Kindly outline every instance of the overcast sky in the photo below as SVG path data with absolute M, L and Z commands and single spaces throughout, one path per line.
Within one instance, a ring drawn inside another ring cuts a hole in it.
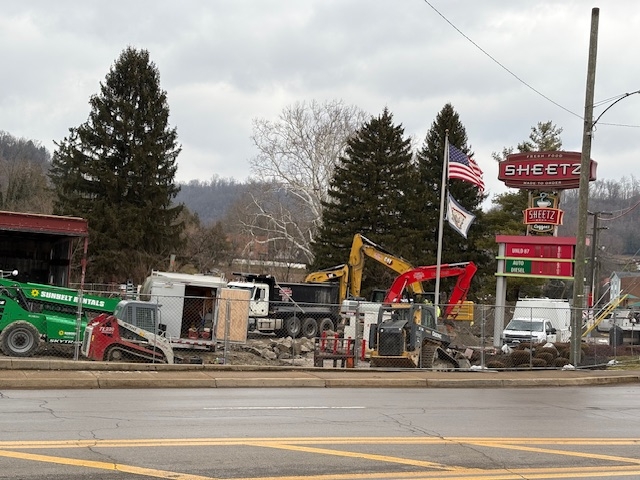
M 148 50 L 161 75 L 161 87 L 168 92 L 171 126 L 176 126 L 183 149 L 178 161 L 177 180 L 210 180 L 214 175 L 244 181 L 250 174 L 248 160 L 257 154 L 250 138 L 252 118 L 276 119 L 284 107 L 299 101 L 341 100 L 377 117 L 386 106 L 419 147 L 437 114 L 449 101 L 460 116 L 491 196 L 507 189 L 497 179 L 497 167 L 490 154 L 525 140 L 536 123 L 550 120 L 563 129 L 564 150 L 581 151 L 588 50 L 592 7 L 600 7 L 595 104 L 640 89 L 640 64 L 637 59 L 640 42 L 640 1 L 618 0 L 595 4 L 587 1 L 489 0 L 398 0 L 130 0 L 124 1 L 6 0 L 0 10 L 0 42 L 4 67 L 0 76 L 0 129 L 16 136 L 39 141 L 50 150 L 73 128 L 88 119 L 90 95 L 96 94 L 111 66 L 127 46 Z M 598 178 L 616 180 L 635 174 L 640 158 L 640 95 L 632 95 L 612 107 L 601 119 L 593 140 L 592 158 L 598 162 Z M 611 103 L 596 107 L 595 118 Z

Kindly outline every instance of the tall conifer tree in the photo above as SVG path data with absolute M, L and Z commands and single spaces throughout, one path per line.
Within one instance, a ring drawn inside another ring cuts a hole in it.
M 443 166 L 444 160 L 445 136 L 448 130 L 449 143 L 471 157 L 472 153 L 467 144 L 467 133 L 452 105 L 447 103 L 438 114 L 426 136 L 422 147 L 417 154 L 419 177 L 418 189 L 415 198 L 420 204 L 416 206 L 417 210 L 415 227 L 412 244 L 416 250 L 412 256 L 420 258 L 423 265 L 435 265 L 437 260 L 438 229 L 439 225 Z M 477 216 L 469 231 L 467 240 L 456 232 L 444 221 L 441 263 L 452 263 L 474 261 L 479 267 L 478 278 L 487 273 L 485 267 L 491 260 L 492 254 L 480 248 L 478 243 L 487 234 L 483 225 L 481 205 L 485 197 L 474 184 L 455 179 L 448 180 L 448 189 L 452 196 L 468 211 Z M 451 282 L 442 280 L 447 284 Z
M 324 204 L 322 223 L 318 237 L 313 245 L 315 257 L 314 269 L 323 268 L 347 262 L 354 234 L 360 233 L 371 240 L 384 246 L 397 255 L 403 256 L 407 250 L 406 235 L 410 221 L 405 214 L 408 207 L 408 192 L 412 191 L 415 174 L 409 139 L 404 138 L 403 126 L 393 124 L 392 114 L 385 108 L 382 114 L 366 123 L 349 141 L 344 155 L 340 159 L 330 182 L 329 201 Z M 373 281 L 369 281 L 365 272 L 363 283 L 363 291 L 381 285 L 373 285 Z M 377 269 L 380 275 L 394 277 L 388 271 Z M 367 270 L 375 269 L 374 262 L 368 262 Z
M 88 120 L 74 129 L 56 146 L 50 175 L 57 195 L 54 211 L 58 214 L 79 216 L 88 219 L 90 238 L 88 278 L 93 281 L 120 281 L 130 278 L 141 281 L 151 268 L 166 268 L 168 259 L 180 244 L 180 236 L 183 226 L 177 219 L 183 207 L 171 204 L 180 188 L 173 182 L 177 169 L 176 160 L 181 149 L 177 142 L 177 130 L 169 126 L 169 111 L 166 92 L 160 89 L 160 76 L 157 67 L 150 61 L 148 51 L 129 47 L 124 50 L 111 68 L 100 88 L 100 93 L 92 96 L 89 102 L 91 108 Z

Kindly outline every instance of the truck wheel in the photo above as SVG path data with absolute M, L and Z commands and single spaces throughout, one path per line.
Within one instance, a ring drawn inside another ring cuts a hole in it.
M 320 321 L 319 328 L 320 335 L 322 332 L 329 331 L 335 331 L 335 326 L 333 322 L 330 318 L 325 318 Z
M 301 322 L 298 317 L 294 315 L 294 316 L 287 318 L 285 322 L 285 327 L 287 335 L 291 336 L 292 338 L 296 338 L 300 335 L 301 331 Z
M 318 325 L 315 319 L 311 318 L 305 318 L 302 323 L 302 335 L 307 338 L 312 339 L 316 337 L 318 333 Z
M 28 357 L 33 355 L 40 345 L 40 335 L 37 329 L 30 323 L 23 321 L 17 321 L 7 326 L 0 335 L 0 347 L 5 355 L 19 357 Z

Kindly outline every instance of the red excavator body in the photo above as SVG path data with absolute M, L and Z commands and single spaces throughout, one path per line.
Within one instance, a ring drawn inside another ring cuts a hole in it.
M 438 266 L 421 266 L 408 271 L 400 275 L 395 279 L 388 292 L 383 303 L 397 303 L 401 301 L 406 286 L 417 282 L 424 282 L 437 278 L 438 274 L 441 278 L 457 276 L 457 281 L 449 299 L 445 306 L 443 318 L 448 319 L 455 315 L 455 308 L 465 300 L 470 287 L 470 283 L 477 270 L 476 265 L 472 262 L 463 262 L 465 263 L 445 264 L 440 265 L 438 273 Z

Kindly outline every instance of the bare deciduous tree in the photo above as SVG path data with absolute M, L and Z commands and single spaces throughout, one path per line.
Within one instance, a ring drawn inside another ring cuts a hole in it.
M 186 246 L 186 257 L 195 268 L 198 273 L 206 273 L 219 270 L 220 266 L 229 263 L 231 255 L 231 245 L 227 238 L 222 222 L 216 222 L 215 224 L 207 226 L 197 225 L 190 225 L 186 227 L 185 231 L 187 239 Z
M 44 167 L 28 160 L 6 160 L 0 156 L 0 209 L 8 211 L 50 214 L 52 210 L 53 197 L 49 188 Z
M 254 242 L 266 242 L 279 245 L 280 254 L 292 255 L 307 262 L 313 261 L 310 245 L 316 233 L 322 217 L 322 202 L 327 199 L 327 189 L 335 166 L 344 150 L 347 140 L 366 120 L 366 114 L 357 107 L 345 105 L 342 101 L 321 102 L 297 103 L 284 109 L 277 120 L 254 119 L 252 139 L 259 153 L 251 162 L 253 178 L 265 183 L 266 187 L 253 191 L 254 219 L 245 223 L 245 227 Z
M 0 131 L 0 209 L 10 211 L 32 213 L 50 214 L 53 207 L 53 196 L 48 183 L 47 174 L 51 158 L 50 153 L 37 141 L 29 140 L 25 138 L 18 138 L 4 131 Z

